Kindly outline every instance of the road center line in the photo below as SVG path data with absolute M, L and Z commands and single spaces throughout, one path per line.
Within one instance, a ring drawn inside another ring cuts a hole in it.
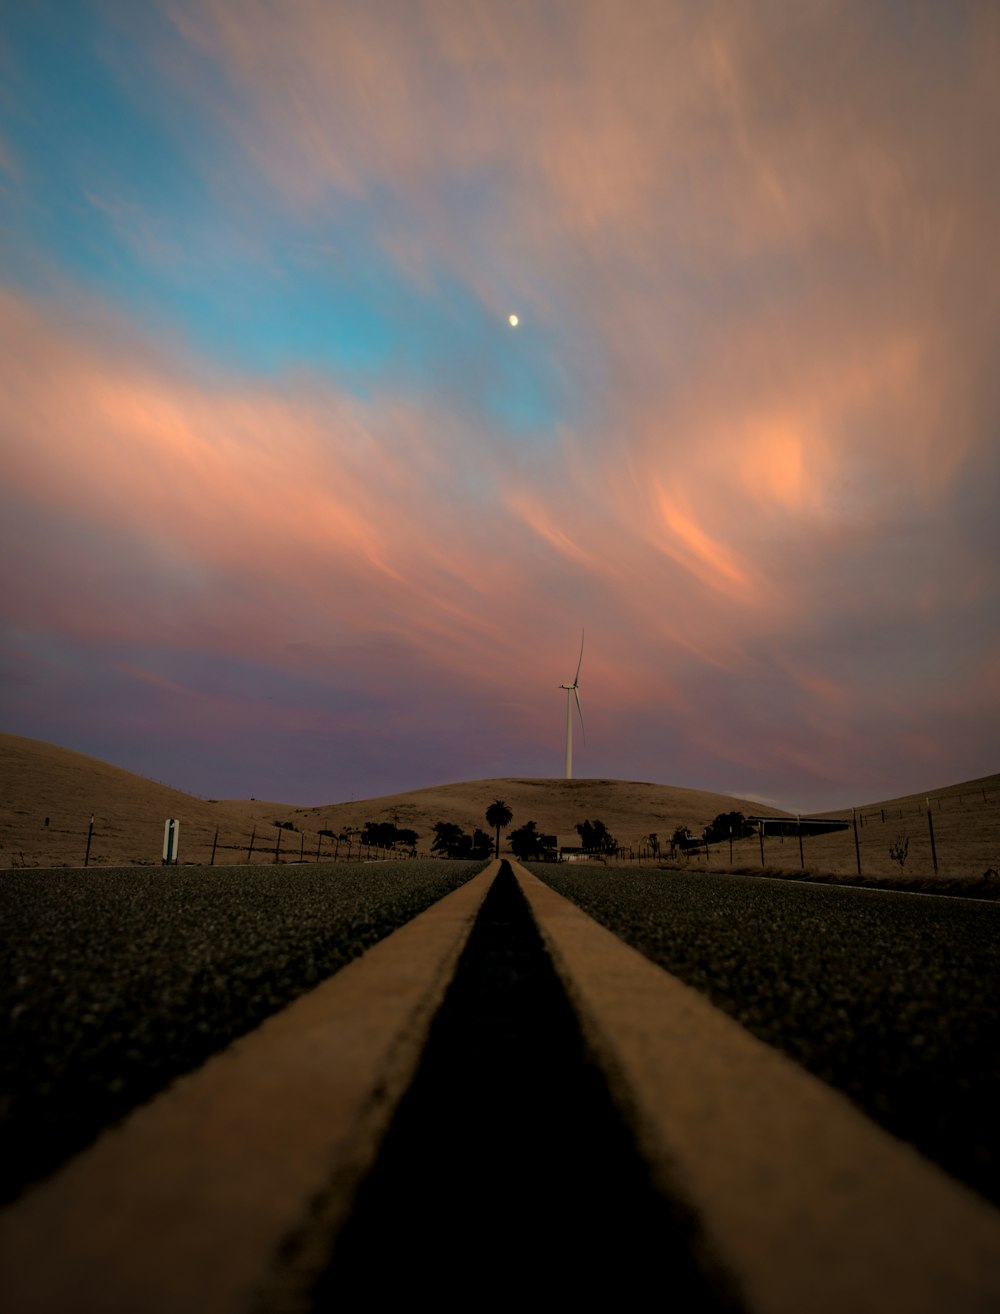
M 324 983 L 170 1087 L 0 1214 L 0 1305 L 7 1314 L 137 1314 L 190 1314 L 191 1310 L 247 1311 L 265 1279 L 275 1249 L 306 1220 L 315 1200 L 321 1199 L 326 1227 L 345 1217 L 390 1119 L 416 1068 L 427 1032 L 499 863 L 493 862 L 483 872 L 376 945 Z
M 903 1142 L 890 1137 L 839 1094 L 757 1039 L 700 995 L 628 946 L 514 861 L 513 868 L 593 1051 L 664 1192 L 678 1196 L 694 1211 L 715 1259 L 736 1279 L 752 1314 L 888 1314 L 938 1314 L 944 1309 L 995 1314 L 1000 1307 L 1000 1213 Z

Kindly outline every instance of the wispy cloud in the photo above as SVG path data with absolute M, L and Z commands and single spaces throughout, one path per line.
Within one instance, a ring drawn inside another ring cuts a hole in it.
M 178 96 L 202 117 L 204 134 L 168 137 L 186 208 L 171 209 L 145 176 L 115 177 L 113 150 L 72 200 L 132 261 L 109 282 L 50 232 L 31 238 L 61 274 L 55 288 L 10 290 L 0 302 L 7 524 L 18 529 L 19 556 L 4 569 L 20 637 L 10 650 L 19 671 L 50 641 L 83 652 L 99 686 L 100 653 L 132 688 L 219 691 L 227 677 L 344 740 L 344 759 L 324 768 L 327 791 L 343 792 L 355 758 L 379 789 L 473 774 L 552 774 L 560 768 L 558 686 L 586 624 L 587 774 L 654 778 L 726 789 L 734 779 L 793 806 L 825 805 L 993 770 L 997 726 L 999 395 L 993 359 L 1000 319 L 1000 275 L 992 255 L 1000 198 L 990 147 L 1000 125 L 1000 22 L 992 5 L 915 6 L 903 22 L 893 5 L 612 3 L 363 5 L 172 0 L 158 13 L 119 17 L 135 60 L 101 58 L 114 93 L 164 125 Z M 38 673 L 38 699 L 58 702 L 56 675 Z M 65 724 L 85 740 L 88 720 L 75 705 Z M 25 734 L 38 710 L 20 694 Z

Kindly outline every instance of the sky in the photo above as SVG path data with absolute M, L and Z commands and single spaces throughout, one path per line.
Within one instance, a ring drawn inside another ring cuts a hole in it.
M 28 0 L 0 17 L 0 530 L 0 729 L 76 749 L 201 796 L 325 804 L 463 780 L 564 775 L 567 692 L 583 646 L 572 774 L 702 788 L 808 813 L 918 792 L 1000 771 L 1000 168 L 1000 9 L 993 1 L 796 0 Z

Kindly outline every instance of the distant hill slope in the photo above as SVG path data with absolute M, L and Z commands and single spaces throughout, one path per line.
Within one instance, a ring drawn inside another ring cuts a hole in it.
M 696 834 L 719 813 L 735 810 L 751 815 L 789 815 L 780 810 L 740 798 L 682 787 L 621 780 L 502 778 L 450 783 L 377 798 L 308 808 L 257 800 L 202 800 L 86 755 L 37 740 L 0 734 L 0 867 L 83 865 L 91 817 L 95 819 L 88 862 L 96 866 L 161 861 L 164 822 L 169 816 L 181 820 L 180 860 L 207 863 L 215 847 L 218 863 L 265 860 L 268 853 L 285 859 L 312 858 L 331 848 L 332 839 L 318 835 L 322 829 L 337 835 L 360 830 L 367 821 L 392 821 L 419 834 L 419 850 L 429 852 L 435 821 L 454 822 L 470 833 L 476 825 L 486 829 L 485 808 L 501 797 L 513 811 L 512 830 L 533 819 L 542 833 L 572 836 L 582 820 L 601 820 L 622 844 L 636 844 L 655 831 L 664 845 L 677 826 L 688 826 Z M 932 791 L 930 795 L 955 804 L 961 796 L 998 795 L 1000 775 Z M 923 799 L 923 795 L 891 802 L 893 807 Z M 291 823 L 292 829 L 279 829 L 274 822 Z M 864 806 L 878 812 L 879 803 Z
M 164 821 L 171 817 L 181 819 L 183 825 L 213 830 L 220 813 L 217 806 L 87 755 L 55 745 L 11 735 L 0 735 L 0 866 L 39 865 L 39 857 L 47 857 L 55 865 L 81 865 L 86 854 L 80 836 L 85 839 L 92 814 L 96 820 L 90 858 L 96 864 L 137 859 L 159 861 L 162 851 Z
M 721 794 L 650 783 L 605 779 L 520 778 L 514 777 L 452 783 L 356 803 L 344 803 L 307 811 L 335 830 L 365 822 L 389 820 L 427 834 L 437 820 L 457 823 L 469 832 L 476 826 L 486 829 L 485 809 L 498 797 L 513 811 L 511 830 L 533 820 L 542 834 L 573 835 L 580 821 L 600 819 L 621 842 L 633 842 L 655 831 L 664 842 L 679 824 L 699 830 L 720 813 L 733 810 L 779 816 L 784 815 L 780 810 Z
M 0 738 L 0 783 L 5 804 L 35 813 L 44 812 L 52 817 L 68 809 L 106 813 L 113 808 L 152 810 L 170 817 L 178 807 L 193 809 L 206 815 L 212 811 L 212 804 L 104 761 L 66 748 L 27 738 L 3 734 Z
M 1000 773 L 922 791 L 908 795 L 859 804 L 858 808 L 868 812 L 897 810 L 901 808 L 905 811 L 925 804 L 928 797 L 939 806 L 966 800 L 973 801 L 980 797 L 985 803 L 987 798 L 995 798 L 1000 790 Z M 850 817 L 851 809 L 847 807 L 818 814 L 824 817 Z
M 95 818 L 89 861 L 93 865 L 161 860 L 164 822 L 169 816 L 181 820 L 181 860 L 206 861 L 215 842 L 219 861 L 232 862 L 254 834 L 254 853 L 260 855 L 278 841 L 276 821 L 291 822 L 295 831 L 281 834 L 282 853 L 295 857 L 295 848 L 314 854 L 320 829 L 338 834 L 361 829 L 367 821 L 391 820 L 418 833 L 421 851 L 430 851 L 435 821 L 454 822 L 470 832 L 476 825 L 486 829 L 484 810 L 499 796 L 513 809 L 512 829 L 534 819 L 541 832 L 572 836 L 579 821 L 600 819 L 621 842 L 636 841 L 654 831 L 665 841 L 679 824 L 698 830 L 719 813 L 734 809 L 782 816 L 779 810 L 720 794 L 632 781 L 501 778 L 446 784 L 373 799 L 308 808 L 259 800 L 203 800 L 64 747 L 13 735 L 0 735 L 0 867 L 83 864 L 91 815 Z

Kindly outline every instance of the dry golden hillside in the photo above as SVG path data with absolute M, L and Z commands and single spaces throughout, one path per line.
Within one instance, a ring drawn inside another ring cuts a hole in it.
M 454 822 L 469 832 L 476 826 L 487 829 L 484 813 L 496 798 L 505 802 L 513 813 L 512 829 L 534 820 L 541 833 L 574 836 L 577 823 L 600 818 L 621 843 L 636 844 L 653 831 L 665 842 L 678 824 L 700 829 L 721 812 L 735 810 L 781 816 L 781 811 L 724 795 L 650 783 L 599 779 L 542 779 L 498 778 L 442 785 L 357 803 L 344 803 L 295 813 L 322 818 L 320 824 L 338 830 L 346 826 L 360 826 L 367 820 L 392 821 L 430 837 L 434 821 Z
M 420 851 L 429 852 L 435 821 L 455 822 L 470 833 L 477 826 L 486 828 L 484 810 L 499 796 L 513 809 L 513 828 L 533 819 L 541 832 L 573 835 L 578 821 L 601 819 L 622 843 L 636 843 L 654 830 L 665 841 L 678 824 L 698 830 L 720 812 L 734 809 L 780 815 L 777 810 L 716 794 L 644 783 L 608 780 L 486 780 L 448 784 L 380 798 L 309 808 L 258 800 L 201 800 L 74 751 L 26 738 L 0 734 L 0 866 L 83 865 L 91 815 L 94 819 L 89 865 L 161 861 L 164 822 L 169 816 L 181 820 L 181 861 L 207 861 L 216 841 L 216 862 L 246 861 L 251 837 L 256 830 L 252 858 L 273 852 L 278 836 L 274 821 L 291 821 L 295 830 L 281 833 L 279 857 L 315 857 L 320 829 L 340 834 L 360 830 L 367 821 L 391 821 L 418 833 Z
M 174 816 L 200 832 L 216 827 L 217 806 L 88 756 L 58 746 L 11 735 L 0 735 L 0 866 L 83 865 L 90 819 L 95 818 L 89 863 L 96 865 L 127 861 L 158 861 L 162 852 L 164 819 Z
M 787 816 L 778 809 L 721 794 L 635 781 L 501 778 L 446 784 L 373 799 L 308 808 L 257 800 L 202 800 L 71 750 L 16 736 L 0 735 L 0 868 L 160 863 L 165 819 L 172 816 L 181 822 L 180 861 L 225 864 L 357 856 L 359 850 L 318 832 L 354 836 L 367 822 L 392 821 L 419 834 L 418 851 L 429 854 L 435 821 L 455 822 L 470 834 L 476 826 L 486 829 L 485 810 L 498 797 L 512 809 L 511 830 L 533 819 L 542 833 L 573 837 L 579 821 L 600 819 L 634 858 L 654 831 L 665 849 L 676 826 L 687 826 L 696 835 L 718 814 L 734 810 L 757 816 Z M 752 839 L 722 845 L 688 863 L 724 869 L 857 880 L 860 864 L 862 880 L 930 888 L 936 880 L 984 884 L 984 872 L 1000 869 L 1000 775 L 856 808 L 857 843 L 853 828 L 832 835 L 806 837 L 801 849 L 795 837 Z M 906 843 L 905 863 L 894 862 L 890 850 Z M 985 877 L 985 887 L 1000 886 L 1000 878 Z

